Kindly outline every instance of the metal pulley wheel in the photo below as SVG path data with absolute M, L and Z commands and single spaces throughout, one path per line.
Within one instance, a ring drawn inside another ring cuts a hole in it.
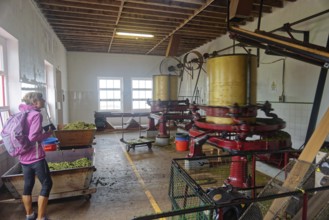
M 188 70 L 192 71 L 194 70 L 201 69 L 201 68 L 203 64 L 203 57 L 201 53 L 197 51 L 191 51 L 185 55 L 183 59 L 184 67 Z

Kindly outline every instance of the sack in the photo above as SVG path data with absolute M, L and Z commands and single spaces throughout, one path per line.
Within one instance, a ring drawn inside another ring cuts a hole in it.
M 23 133 L 25 127 L 27 123 L 27 116 L 29 112 L 30 111 L 23 111 L 25 112 L 20 112 L 13 115 L 9 118 L 3 127 L 1 134 L 5 147 L 10 155 L 14 157 L 18 156 L 28 151 L 31 145 L 27 135 Z

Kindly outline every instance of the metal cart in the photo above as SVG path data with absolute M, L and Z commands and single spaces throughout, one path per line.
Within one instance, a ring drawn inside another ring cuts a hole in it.
M 86 148 L 84 149 L 76 149 L 73 151 L 65 150 L 67 151 L 50 151 L 46 152 L 46 156 L 47 162 L 71 162 L 81 158 L 87 158 L 93 161 L 91 166 L 78 168 L 51 171 L 51 175 L 53 180 L 53 185 L 52 189 L 50 193 L 49 199 L 55 199 L 78 196 L 84 195 L 88 200 L 91 196 L 91 194 L 96 192 L 96 188 L 90 188 L 90 184 L 92 179 L 93 173 L 96 169 L 94 165 L 94 148 Z M 18 163 L 11 168 L 1 177 L 5 185 L 14 198 L 14 200 L 20 201 L 23 192 L 24 184 L 24 179 L 21 168 L 21 165 Z M 36 181 L 35 186 L 32 193 L 32 200 L 36 202 L 41 188 L 39 181 Z
M 154 140 L 150 140 L 141 136 L 141 118 L 139 115 L 139 138 L 126 140 L 124 138 L 124 129 L 123 114 L 122 117 L 122 138 L 119 140 L 126 145 L 126 149 L 128 153 L 130 150 L 131 149 L 135 150 L 135 147 L 140 147 L 147 146 L 149 150 L 150 149 L 152 148 L 152 143 L 154 143 Z

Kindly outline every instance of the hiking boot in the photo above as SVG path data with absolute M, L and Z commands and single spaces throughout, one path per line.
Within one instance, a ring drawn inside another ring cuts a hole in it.
M 32 216 L 26 216 L 26 220 L 36 220 L 37 218 L 37 213 L 34 212 Z

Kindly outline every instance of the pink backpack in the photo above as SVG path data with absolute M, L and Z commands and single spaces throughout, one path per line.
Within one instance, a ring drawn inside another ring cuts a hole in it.
M 24 134 L 23 132 L 26 125 L 27 117 L 29 111 L 23 111 L 25 112 L 20 112 L 13 115 L 9 117 L 9 118 L 3 127 L 1 134 L 3 141 L 4 144 L 9 154 L 10 155 L 14 157 L 18 156 L 28 151 L 31 145 L 29 140 L 28 138 L 28 134 Z

